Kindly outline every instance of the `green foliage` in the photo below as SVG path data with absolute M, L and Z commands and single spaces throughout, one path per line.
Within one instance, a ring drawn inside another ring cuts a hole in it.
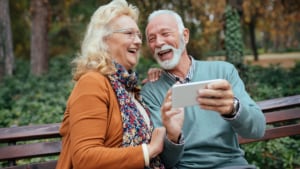
M 249 163 L 253 164 L 257 166 L 262 169 L 272 169 L 277 168 L 292 169 L 296 166 L 300 166 L 300 143 L 299 138 L 297 139 L 298 140 L 287 137 L 286 138 L 282 138 L 268 141 L 264 141 L 256 143 L 252 143 L 244 145 L 241 147 L 246 151 L 245 156 Z
M 16 125 L 41 124 L 45 123 L 60 122 L 65 108 L 65 103 L 70 91 L 72 85 L 69 65 L 67 64 L 69 59 L 68 57 L 58 57 L 51 60 L 50 65 L 50 73 L 41 77 L 36 77 L 29 74 L 29 65 L 28 61 L 22 60 L 17 60 L 17 68 L 15 77 L 7 77 L 4 79 L 4 83 L 0 84 L 0 120 L 1 118 L 0 125 L 2 127 Z
M 225 21 L 226 19 L 225 28 L 225 41 L 226 57 L 227 61 L 231 62 L 232 63 L 238 67 L 243 64 L 243 55 L 244 57 L 243 48 L 244 48 L 243 43 L 241 29 L 240 22 L 240 18 L 238 13 L 237 10 L 232 8 L 232 7 L 228 5 L 226 6 L 225 15 Z
M 139 64 L 136 66 L 135 71 L 139 73 L 138 74 L 139 81 L 140 83 L 143 79 L 147 78 L 147 73 L 149 68 L 154 67 L 159 67 L 159 66 L 154 60 L 148 59 L 144 57 L 141 57 L 139 61 Z
M 300 61 L 293 68 L 289 69 L 284 69 L 277 65 L 272 65 L 268 68 L 264 68 L 259 66 L 245 66 L 244 70 L 240 72 L 241 77 L 244 81 L 246 85 L 247 90 L 256 101 L 286 96 L 294 95 L 300 93 Z

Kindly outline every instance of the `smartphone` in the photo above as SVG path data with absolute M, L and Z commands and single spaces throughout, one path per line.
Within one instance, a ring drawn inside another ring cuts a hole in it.
M 201 81 L 188 83 L 180 84 L 176 84 L 172 86 L 172 108 L 176 108 L 190 106 L 198 104 L 197 99 L 196 101 L 198 94 L 198 90 L 201 89 L 205 88 L 206 85 L 210 83 L 215 82 L 222 80 L 223 79 L 212 79 L 214 80 Z

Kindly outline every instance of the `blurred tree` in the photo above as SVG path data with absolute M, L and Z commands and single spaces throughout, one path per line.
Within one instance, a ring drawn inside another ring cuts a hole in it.
M 286 13 L 292 13 L 299 12 L 300 10 L 300 4 L 299 0 L 281 0 L 281 2 L 283 6 L 285 9 Z
M 48 30 L 50 14 L 49 11 L 49 4 L 48 0 L 31 0 L 31 2 L 30 6 L 32 22 L 31 27 L 31 50 L 30 54 L 31 58 L 31 73 L 35 75 L 41 75 L 48 72 L 48 65 L 49 59 L 48 61 L 49 56 L 48 51 Z
M 245 14 L 245 23 L 247 24 L 249 32 L 250 40 L 251 44 L 252 52 L 254 56 L 254 60 L 257 61 L 259 58 L 256 44 L 256 35 L 255 31 L 257 22 L 257 19 L 262 16 L 263 6 L 259 6 L 264 4 L 262 3 L 265 3 L 260 1 L 261 0 L 245 0 L 243 4 L 243 14 Z
M 31 23 L 29 10 L 30 2 L 29 0 L 24 0 L 20 1 L 10 1 L 10 9 L 11 23 L 11 27 L 13 35 L 13 39 L 14 53 L 16 58 L 25 58 L 29 59 L 30 55 L 30 45 L 29 41 L 30 37 L 30 25 Z
M 205 59 L 205 54 L 210 52 L 214 55 L 223 55 L 215 52 L 223 50 L 223 31 L 222 33 L 223 27 L 223 15 L 225 10 L 226 0 L 191 0 L 190 6 L 187 6 L 185 14 L 186 14 L 185 18 L 188 18 L 186 26 L 192 31 L 190 32 L 191 38 L 189 44 L 193 48 L 188 48 L 191 53 L 195 53 L 196 58 L 201 59 Z
M 11 28 L 10 14 L 9 9 L 9 0 L 0 0 L 0 81 L 1 81 L 4 75 L 13 75 L 14 61 L 13 44 Z
M 162 0 L 158 1 L 142 0 L 140 1 L 132 0 L 127 1 L 137 6 L 140 12 L 139 26 L 144 33 L 148 15 L 153 11 L 159 9 L 172 9 L 178 12 L 182 17 L 185 24 L 190 30 L 190 39 L 187 47 L 191 55 L 198 59 L 206 59 L 207 56 L 225 56 L 225 51 L 223 47 L 223 30 L 224 20 L 223 16 L 225 11 L 226 0 Z M 250 37 L 257 38 L 251 41 L 257 46 L 257 50 L 264 48 L 266 52 L 300 48 L 300 33 L 299 31 L 300 11 L 299 7 L 300 1 L 296 0 L 243 0 L 243 5 L 239 13 L 242 13 L 242 23 L 244 35 L 245 52 L 248 54 L 248 49 L 251 49 Z M 99 6 L 111 0 L 91 0 L 87 1 L 73 0 L 66 0 L 62 1 L 58 0 L 48 0 L 51 14 L 51 24 L 48 23 L 48 53 L 50 58 L 59 55 L 73 56 L 80 48 L 80 43 L 91 15 Z M 30 4 L 30 0 L 23 0 L 21 1 L 10 1 L 11 17 L 14 47 L 15 56 L 29 58 L 30 54 L 30 46 L 28 42 L 31 36 L 30 29 L 31 21 L 29 8 Z M 142 48 L 142 54 L 148 58 L 152 58 L 148 48 L 144 42 Z M 252 30 L 252 36 L 249 36 L 250 22 L 255 23 Z M 242 0 L 227 0 L 236 2 L 239 7 Z
M 251 36 L 251 42 L 252 46 L 257 45 L 257 48 L 262 47 L 265 49 L 264 52 L 270 52 L 268 51 L 279 52 L 291 48 L 299 48 L 299 41 L 300 37 L 299 33 L 300 17 L 300 0 L 293 0 L 289 1 L 285 0 L 244 0 L 243 5 L 243 20 L 245 25 L 247 25 Z M 257 53 L 252 53 L 255 55 Z
M 63 54 L 64 55 L 73 55 L 78 52 L 80 48 L 80 44 L 91 16 L 98 7 L 110 1 L 111 0 L 90 0 L 85 2 L 78 0 L 67 0 L 63 1 L 57 0 L 52 0 L 48 2 L 51 4 L 51 10 L 52 14 L 51 18 L 51 23 L 49 31 L 49 41 L 51 42 L 49 52 L 51 56 L 55 56 Z
M 269 12 L 265 14 L 266 18 L 269 18 L 265 20 L 274 27 L 273 28 L 270 32 L 270 37 L 273 43 L 272 49 L 277 49 L 277 51 L 282 51 L 280 50 L 286 49 L 293 48 L 293 46 L 294 42 L 298 43 L 298 47 L 300 38 L 298 33 L 298 37 L 297 35 L 297 31 L 299 33 L 300 23 L 300 1 L 290 1 L 290 3 L 286 3 L 285 1 L 279 0 L 275 0 L 277 1 L 273 1 L 269 2 L 268 7 L 269 8 L 273 9 L 272 12 Z
M 240 22 L 240 18 L 236 8 L 232 8 L 232 6 L 231 5 L 227 5 L 225 13 L 225 42 L 226 56 L 226 60 L 232 63 L 238 68 L 242 68 L 243 62 L 244 53 L 243 50 L 244 48 L 242 36 Z

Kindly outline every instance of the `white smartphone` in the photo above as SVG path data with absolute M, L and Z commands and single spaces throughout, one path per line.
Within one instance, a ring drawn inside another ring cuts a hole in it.
M 203 89 L 206 85 L 213 82 L 219 81 L 222 79 L 212 79 L 214 80 L 201 81 L 188 83 L 180 84 L 176 84 L 172 86 L 172 108 L 186 107 L 187 106 L 195 105 L 197 104 L 197 100 L 198 92 L 196 92 L 200 89 Z

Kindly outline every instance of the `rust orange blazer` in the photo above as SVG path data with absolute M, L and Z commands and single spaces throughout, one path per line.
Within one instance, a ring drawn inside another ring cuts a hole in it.
M 123 132 L 121 115 L 117 99 L 114 91 L 108 79 L 104 76 L 97 72 L 88 72 L 79 79 L 69 97 L 60 132 L 62 136 L 62 149 L 56 169 L 139 169 L 144 168 L 144 160 L 142 146 L 130 147 L 125 148 L 121 147 L 122 139 L 122 132 Z

